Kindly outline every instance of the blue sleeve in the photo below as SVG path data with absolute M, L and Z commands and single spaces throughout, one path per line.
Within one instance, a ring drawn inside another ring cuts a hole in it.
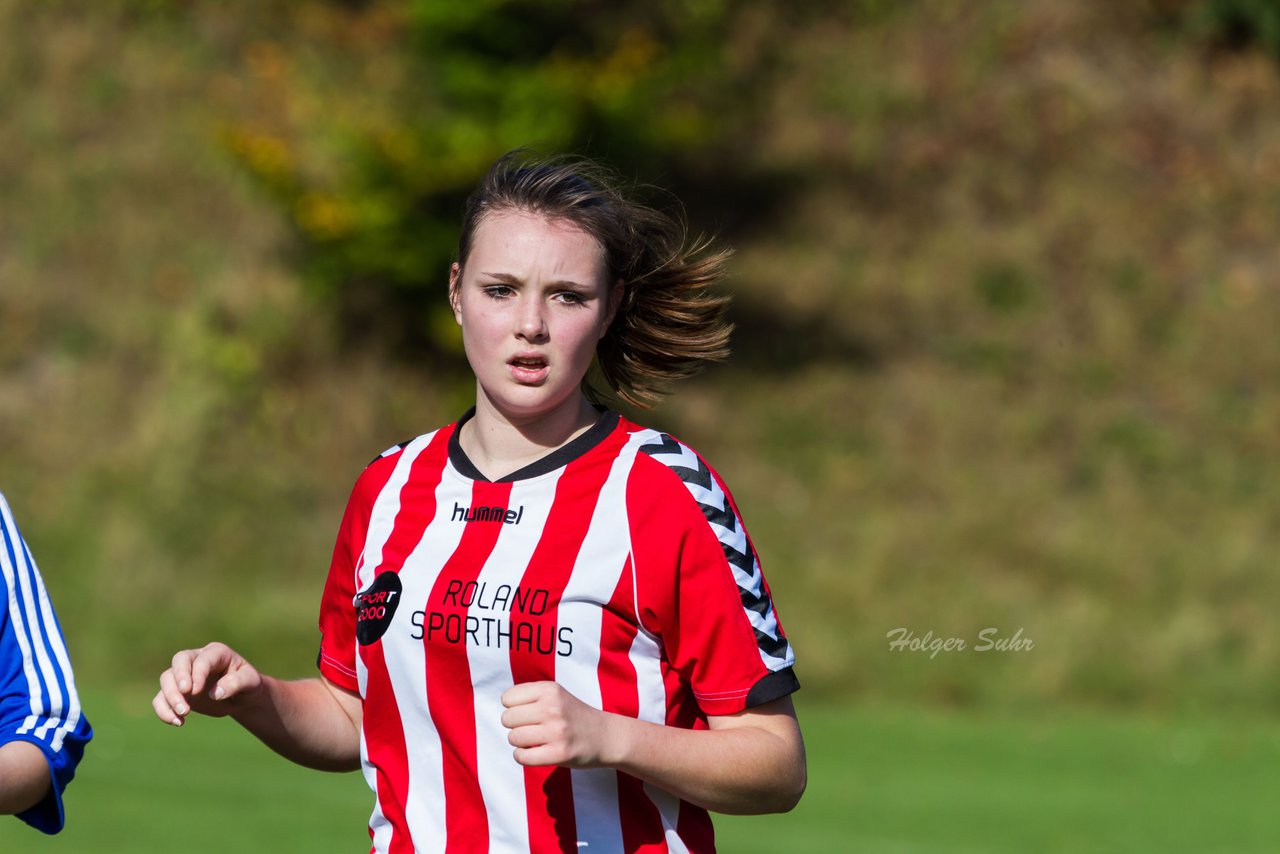
M 17 816 L 44 833 L 55 834 L 64 827 L 63 791 L 72 778 L 93 731 L 82 713 L 69 658 L 58 621 L 35 563 L 20 534 L 7 503 L 0 494 L 0 744 L 22 739 L 40 747 L 49 763 L 52 784 L 49 794 L 38 804 Z

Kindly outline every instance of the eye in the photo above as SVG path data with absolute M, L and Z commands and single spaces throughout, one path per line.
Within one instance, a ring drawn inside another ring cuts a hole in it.
M 514 291 L 511 286 L 503 284 L 491 284 L 483 287 L 483 292 L 488 296 L 494 299 L 503 299 L 512 295 Z
M 569 305 L 582 305 L 587 301 L 583 295 L 573 291 L 561 291 L 556 294 L 554 298 L 563 303 Z

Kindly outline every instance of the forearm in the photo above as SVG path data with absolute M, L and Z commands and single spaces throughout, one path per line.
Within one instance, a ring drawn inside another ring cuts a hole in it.
M 42 750 L 37 746 L 26 741 L 13 741 L 0 745 L 0 814 L 9 815 L 19 813 L 39 803 L 51 789 L 51 779 L 49 764 Z
M 264 675 L 257 691 L 233 700 L 230 714 L 239 723 L 277 753 L 301 765 L 321 770 L 338 771 L 356 770 L 360 765 L 359 750 L 360 725 L 334 693 L 340 690 L 316 678 L 288 682 Z
M 158 718 L 180 728 L 191 712 L 212 716 L 231 716 L 280 755 L 307 767 L 338 771 L 353 770 L 359 766 L 359 749 L 362 715 L 362 698 L 321 677 L 288 682 L 260 674 L 248 661 L 223 643 L 213 642 L 197 650 L 182 650 L 174 656 L 172 666 L 160 675 L 160 689 L 151 703 Z
M 768 729 L 752 726 L 705 730 L 691 730 L 653 724 L 622 716 L 610 715 L 607 723 L 610 733 L 605 743 L 610 746 L 601 758 L 603 764 L 616 768 L 711 811 L 733 814 L 756 814 L 788 811 L 796 805 L 806 785 L 806 765 L 799 731 L 790 718 L 790 727 L 775 726 Z

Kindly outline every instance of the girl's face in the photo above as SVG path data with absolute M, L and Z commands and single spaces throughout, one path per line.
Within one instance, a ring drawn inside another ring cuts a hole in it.
M 450 298 L 455 317 L 462 329 L 465 353 L 477 380 L 477 406 L 489 404 L 511 422 L 525 423 L 573 408 L 575 415 L 581 406 L 580 384 L 590 365 L 598 342 L 603 337 L 614 315 L 622 288 L 610 286 L 604 251 L 593 237 L 568 221 L 510 209 L 489 214 L 477 224 L 464 270 L 454 263 L 450 278 Z

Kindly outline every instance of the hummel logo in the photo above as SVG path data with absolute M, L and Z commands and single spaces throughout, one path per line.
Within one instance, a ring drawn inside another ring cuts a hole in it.
M 524 508 L 521 504 L 516 511 L 497 506 L 463 507 L 455 503 L 450 521 L 458 521 L 471 522 L 475 521 L 490 522 L 501 522 L 505 524 L 520 524 Z

